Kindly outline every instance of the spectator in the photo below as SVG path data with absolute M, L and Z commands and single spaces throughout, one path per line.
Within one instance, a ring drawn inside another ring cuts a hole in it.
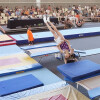
M 66 19 L 64 29 L 71 28 L 74 26 L 72 22 L 71 22 L 69 18 L 67 18 L 67 21 Z
M 18 8 L 15 13 L 17 17 L 21 16 L 21 13 Z

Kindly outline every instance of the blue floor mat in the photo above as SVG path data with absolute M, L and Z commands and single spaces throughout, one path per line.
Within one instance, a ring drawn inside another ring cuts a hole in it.
M 0 96 L 4 96 L 7 95 L 21 91 L 33 88 L 41 86 L 43 86 L 43 83 L 31 74 L 30 74 L 28 75 L 27 75 L 20 77 L 7 80 L 3 81 L 0 82 Z
M 57 67 L 57 68 L 65 77 L 66 78 L 67 78 L 71 81 L 75 82 L 86 78 L 90 76 L 95 75 L 100 73 L 100 65 L 93 62 L 89 60 L 84 60 L 80 61 L 72 63 L 64 64 Z
M 24 51 L 20 49 L 17 45 L 10 45 L 8 46 L 1 46 L 0 49 L 0 56 L 7 56 L 13 54 L 20 53 L 24 53 Z

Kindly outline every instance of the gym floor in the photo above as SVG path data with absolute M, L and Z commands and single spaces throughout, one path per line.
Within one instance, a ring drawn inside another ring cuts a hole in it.
M 99 45 L 100 41 L 100 36 L 95 36 L 91 37 L 86 37 L 82 38 L 72 39 L 69 40 L 71 45 L 72 45 L 72 47 L 78 50 L 87 50 L 91 49 L 100 48 L 100 43 Z M 62 79 L 64 79 L 63 75 L 58 72 L 57 67 L 59 65 L 63 64 L 65 63 L 61 60 L 56 59 L 55 56 L 56 55 L 49 55 L 51 56 L 46 56 L 42 58 L 38 57 L 33 58 L 36 60 L 45 67 L 47 68 L 58 76 Z M 97 63 L 100 64 L 100 54 L 96 54 L 98 55 L 94 55 L 83 57 L 81 57 L 81 60 L 87 59 Z M 100 25 L 100 23 L 85 23 L 82 27 L 82 28 L 87 27 L 99 27 Z M 78 88 L 80 92 L 81 92 L 88 97 L 87 91 L 82 87 L 80 85 L 79 88 Z M 75 88 L 76 86 L 76 84 L 75 83 L 67 82 L 68 83 L 74 86 Z M 94 99 L 97 100 L 99 99 Z
M 99 45 L 100 41 L 100 36 L 95 36 L 91 37 L 87 37 L 81 38 L 72 39 L 68 40 L 70 41 L 70 43 L 74 49 L 81 50 L 87 50 L 91 49 L 100 48 L 100 43 Z M 57 66 L 65 63 L 63 62 L 65 61 L 56 59 L 54 53 L 53 55 L 45 56 L 41 58 L 42 57 L 34 57 L 34 59 L 42 65 L 42 66 L 47 68 L 55 74 L 62 79 L 64 79 L 64 76 L 61 74 L 60 73 L 57 69 Z M 83 57 L 81 57 L 81 60 L 87 59 L 97 63 L 100 64 L 100 54 L 96 54 L 98 55 L 94 55 Z M 82 27 L 82 28 L 93 27 L 93 28 L 98 27 L 100 26 L 100 23 L 96 22 L 87 22 L 89 23 L 85 23 Z M 88 97 L 89 97 L 87 92 L 83 87 L 79 86 L 78 90 Z M 76 84 L 75 83 L 67 82 L 68 83 L 72 85 L 76 88 Z M 36 33 L 34 32 L 33 32 L 34 34 Z M 25 33 L 27 32 L 22 32 Z M 15 33 L 18 34 L 20 33 Z M 24 46 L 26 45 L 21 45 Z M 99 99 L 94 99 L 97 100 Z M 15 34 L 14 32 L 13 34 Z

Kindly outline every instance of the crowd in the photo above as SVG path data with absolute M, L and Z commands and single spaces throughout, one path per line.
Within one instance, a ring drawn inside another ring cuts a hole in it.
M 75 21 L 79 24 L 78 22 L 81 22 L 82 23 L 83 18 L 87 17 L 93 19 L 91 20 L 96 20 L 96 17 L 100 17 L 100 11 L 99 7 L 95 5 L 93 6 L 89 6 L 81 7 L 79 4 L 78 6 L 76 5 L 70 6 L 66 8 L 62 7 L 63 6 L 57 7 L 51 7 L 49 4 L 47 8 L 46 8 L 45 4 L 44 6 L 40 8 L 32 6 L 31 7 L 27 7 L 25 6 L 21 8 L 21 7 L 16 6 L 15 8 L 11 9 L 8 7 L 2 8 L 4 7 L 0 6 L 0 14 L 4 13 L 6 17 L 12 18 L 10 17 L 16 17 L 21 19 L 36 18 L 43 18 L 43 15 L 48 14 L 49 16 L 56 17 L 60 20 L 58 21 L 64 22 L 62 21 L 66 20 L 66 22 L 70 23 L 70 26 L 69 24 L 68 27 L 72 27 L 74 25 L 71 25 L 72 23 L 70 21 L 72 17 L 76 17 L 77 19 L 77 21 Z
M 32 6 L 31 7 L 27 7 L 25 6 L 21 8 L 16 6 L 16 7 L 12 9 L 8 7 L 4 7 L 4 9 L 1 5 L 0 8 L 0 13 L 5 13 L 7 17 L 8 16 L 11 16 L 12 13 L 15 13 L 16 16 L 20 17 L 24 15 L 30 16 L 34 18 L 34 17 L 38 17 L 41 18 L 44 13 L 46 13 L 50 15 L 51 16 L 57 17 L 60 16 L 64 17 L 66 16 L 71 17 L 69 16 L 74 16 L 76 12 L 77 13 L 80 13 L 82 17 L 83 16 L 88 17 L 92 16 L 91 17 L 95 16 L 99 16 L 100 18 L 100 10 L 97 6 L 93 5 L 95 6 L 89 6 L 81 7 L 80 5 L 76 6 L 77 5 L 70 6 L 66 8 L 61 7 L 63 6 L 57 7 L 52 7 L 49 5 L 46 9 L 45 6 L 44 6 L 40 8 Z

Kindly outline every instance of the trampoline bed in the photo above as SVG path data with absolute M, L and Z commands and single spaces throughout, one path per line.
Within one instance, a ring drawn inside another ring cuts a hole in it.
M 7 35 L 3 34 L 1 35 L 0 36 L 0 42 L 12 41 L 14 40 Z
M 1 58 L 0 59 L 0 75 L 3 75 L 3 73 L 5 73 L 4 76 L 5 74 L 10 73 L 15 71 L 16 73 L 18 70 L 22 70 L 23 71 L 24 70 L 35 69 L 43 67 L 35 60 L 29 57 L 27 54 L 23 53 L 18 53 L 20 54 L 14 54 L 10 56 L 4 56 Z

